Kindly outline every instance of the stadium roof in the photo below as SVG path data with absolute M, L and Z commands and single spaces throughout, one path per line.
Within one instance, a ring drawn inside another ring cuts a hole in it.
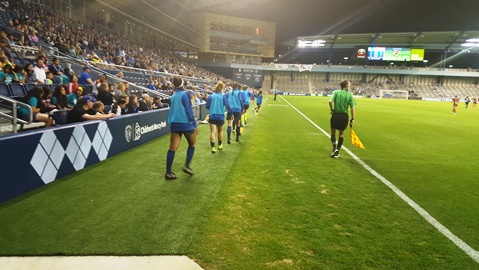
M 241 1 L 235 0 L 174 0 L 173 2 L 186 10 L 190 12 L 201 11 L 213 11 L 221 13 L 224 12 L 231 12 L 231 10 L 236 10 L 243 9 L 248 6 L 250 2 L 254 2 L 251 0 L 245 0 Z M 156 2 L 161 3 L 161 0 L 146 0 L 149 2 L 154 3 Z M 259 0 L 255 0 L 256 3 Z
M 310 44 L 315 41 L 316 47 L 307 46 L 310 48 L 327 49 L 351 49 L 360 46 L 389 46 L 409 48 L 422 48 L 429 50 L 455 52 L 459 52 L 467 50 L 471 52 L 479 53 L 479 31 L 449 31 L 445 32 L 410 32 L 388 33 L 375 33 L 353 34 L 320 35 L 314 36 L 301 36 L 283 43 L 285 45 L 291 47 L 295 47 L 297 40 L 306 41 Z

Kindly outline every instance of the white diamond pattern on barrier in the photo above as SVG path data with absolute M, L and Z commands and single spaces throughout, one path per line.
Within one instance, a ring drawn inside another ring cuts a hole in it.
M 77 126 L 74 130 L 71 138 L 68 144 L 66 152 L 69 159 L 73 165 L 76 171 L 83 169 L 86 163 L 92 144 L 83 127 L 84 126 Z
M 99 125 L 94 137 L 92 145 L 100 161 L 101 161 L 105 160 L 108 156 L 109 149 L 111 145 L 112 141 L 112 136 L 110 131 L 106 122 L 102 121 Z
M 64 150 L 53 131 L 45 131 L 42 136 L 31 160 L 30 163 L 45 184 L 47 184 L 55 180 L 60 166 L 63 160 L 65 154 Z

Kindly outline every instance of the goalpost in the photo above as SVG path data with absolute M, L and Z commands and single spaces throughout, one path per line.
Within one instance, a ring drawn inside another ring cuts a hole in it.
M 410 93 L 406 90 L 379 90 L 379 98 L 398 99 L 404 99 L 408 100 L 409 94 Z

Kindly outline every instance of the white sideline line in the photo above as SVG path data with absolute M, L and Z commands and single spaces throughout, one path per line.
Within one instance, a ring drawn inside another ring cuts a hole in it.
M 458 247 L 462 250 L 475 261 L 479 264 L 479 251 L 475 250 L 462 240 L 454 234 L 437 220 L 432 216 L 424 209 L 416 203 L 398 188 L 388 180 L 373 169 L 343 145 L 342 150 L 344 149 L 348 154 L 368 171 L 377 178 L 388 187 L 415 210 L 417 212 L 428 222 L 440 232 L 450 240 Z M 320 131 L 328 137 L 330 138 L 330 134 L 325 131 L 290 103 L 282 97 L 281 98 Z

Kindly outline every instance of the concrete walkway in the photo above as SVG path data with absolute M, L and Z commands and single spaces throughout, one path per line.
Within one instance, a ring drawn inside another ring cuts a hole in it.
M 48 256 L 43 257 L 0 257 L 0 269 L 5 270 L 94 270 L 144 270 L 157 269 L 180 270 L 201 270 L 202 268 L 192 260 L 185 256 L 133 256 L 129 257 L 111 256 L 74 256 L 70 257 L 56 256 Z

